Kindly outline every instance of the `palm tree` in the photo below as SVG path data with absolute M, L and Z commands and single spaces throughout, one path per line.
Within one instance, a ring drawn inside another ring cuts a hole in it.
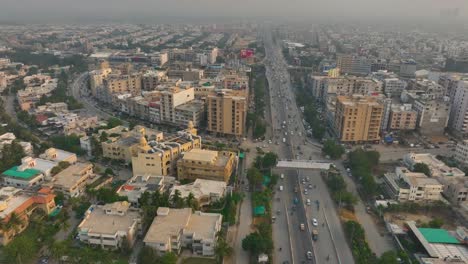
M 197 206 L 197 202 L 195 198 L 195 197 L 191 191 L 188 196 L 185 199 L 185 200 L 187 207 L 189 207 L 195 210 L 198 208 L 196 208 Z
M 233 252 L 233 249 L 226 241 L 221 235 L 218 239 L 217 243 L 215 247 L 215 253 L 218 263 L 222 263 L 225 256 L 231 256 Z
M 181 208 L 183 205 L 183 199 L 181 198 L 181 194 L 179 190 L 175 190 L 174 194 L 171 196 L 170 200 L 173 206 L 177 208 Z

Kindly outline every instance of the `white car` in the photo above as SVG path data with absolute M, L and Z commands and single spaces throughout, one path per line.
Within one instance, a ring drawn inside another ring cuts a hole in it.
M 313 218 L 312 221 L 313 226 L 318 226 L 318 222 L 316 218 Z

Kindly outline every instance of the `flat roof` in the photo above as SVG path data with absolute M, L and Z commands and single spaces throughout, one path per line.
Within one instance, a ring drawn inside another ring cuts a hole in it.
M 135 211 L 128 210 L 125 215 L 106 214 L 104 208 L 101 206 L 93 206 L 92 212 L 88 215 L 85 218 L 79 225 L 79 229 L 83 231 L 87 231 L 89 233 L 95 233 L 112 235 L 119 231 L 127 231 L 140 217 L 139 213 Z
M 74 186 L 84 175 L 81 175 L 82 170 L 86 170 L 89 166 L 93 165 L 89 163 L 76 163 L 63 170 L 54 176 L 54 185 L 58 185 L 62 186 L 66 188 L 70 188 Z
M 218 156 L 218 152 L 217 151 L 207 150 L 197 149 L 193 149 L 189 151 L 184 153 L 183 159 L 186 160 L 201 161 L 206 162 L 210 162 L 214 161 L 217 157 Z
M 460 242 L 453 236 L 447 232 L 448 231 L 444 229 L 428 228 L 418 228 L 421 233 L 424 237 L 429 243 L 437 243 L 456 244 L 460 244 Z
M 219 219 L 222 215 L 211 213 L 202 213 L 198 211 L 191 215 L 189 222 L 187 226 L 184 230 L 190 233 L 194 233 L 196 238 L 204 238 L 202 239 L 210 238 L 214 240 L 216 235 L 216 229 L 215 231 L 216 224 Z
M 160 207 L 158 210 L 158 215 L 154 219 L 144 239 L 144 242 L 147 243 L 165 242 L 169 240 L 170 236 L 175 235 L 180 233 L 183 228 L 187 225 L 190 216 L 192 212 L 192 208 L 172 209 Z M 161 215 L 160 212 L 164 212 L 165 215 Z
M 26 180 L 36 176 L 37 175 L 41 173 L 41 171 L 34 169 L 26 169 L 23 171 L 18 171 L 18 167 L 20 166 L 15 166 L 3 172 L 2 174 L 6 176 L 16 178 L 20 178 Z

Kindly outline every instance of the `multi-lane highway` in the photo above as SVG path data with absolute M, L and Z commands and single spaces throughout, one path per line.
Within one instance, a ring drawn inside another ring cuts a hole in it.
M 273 214 L 277 217 L 273 227 L 273 237 L 275 244 L 275 250 L 274 259 L 275 263 L 354 263 L 349 247 L 346 242 L 339 220 L 323 181 L 317 172 L 290 169 L 278 171 L 285 176 L 278 184 L 273 203 Z M 306 140 L 306 132 L 302 122 L 302 116 L 295 102 L 294 91 L 291 85 L 287 65 L 283 57 L 281 47 L 273 43 L 271 31 L 265 30 L 264 35 L 266 76 L 269 83 L 271 126 L 273 133 L 271 140 L 278 143 L 277 149 L 280 159 L 321 159 L 321 152 L 316 143 L 312 143 Z M 312 229 L 319 231 L 319 237 L 317 241 L 312 240 Z M 312 225 L 314 217 L 318 221 L 317 226 Z M 308 179 L 307 184 L 302 184 L 302 179 Z M 307 205 L 307 199 L 311 200 L 311 205 Z M 315 201 L 319 202 L 319 208 Z

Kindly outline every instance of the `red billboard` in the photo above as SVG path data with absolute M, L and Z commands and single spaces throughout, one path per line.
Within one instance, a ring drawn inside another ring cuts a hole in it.
M 240 57 L 243 59 L 250 58 L 254 56 L 254 50 L 252 49 L 242 49 L 240 52 Z

